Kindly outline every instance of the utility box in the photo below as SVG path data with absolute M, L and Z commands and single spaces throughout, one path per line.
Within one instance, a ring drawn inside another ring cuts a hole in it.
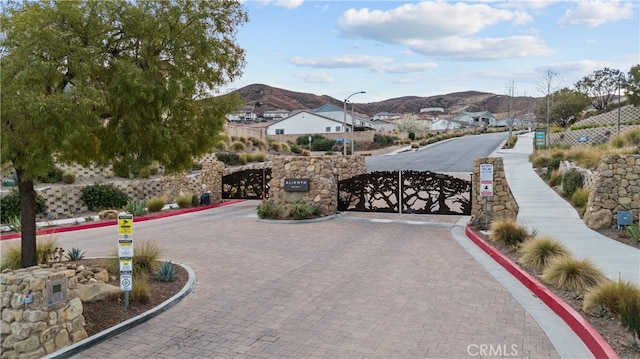
M 621 229 L 626 226 L 630 226 L 633 225 L 633 215 L 632 211 L 617 211 L 617 229 Z

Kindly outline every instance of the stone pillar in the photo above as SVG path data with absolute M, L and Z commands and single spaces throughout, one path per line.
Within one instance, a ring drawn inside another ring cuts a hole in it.
M 486 220 L 490 223 L 496 220 L 509 219 L 515 220 L 517 216 L 519 209 L 518 205 L 510 190 L 505 176 L 503 160 L 500 156 L 495 158 L 479 158 L 474 161 L 474 166 L 472 180 L 472 186 L 471 199 L 472 203 L 471 220 L 472 223 L 483 224 Z M 482 196 L 480 192 L 480 164 L 493 164 L 493 196 L 487 197 Z M 485 211 L 485 203 L 488 202 L 488 211 Z

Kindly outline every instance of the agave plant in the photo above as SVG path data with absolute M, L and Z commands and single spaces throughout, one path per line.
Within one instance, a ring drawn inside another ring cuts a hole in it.
M 78 261 L 83 259 L 86 253 L 79 248 L 75 247 L 74 247 L 66 254 L 66 258 L 70 261 Z
M 146 214 L 147 210 L 144 203 L 137 201 L 128 201 L 125 207 L 125 210 L 135 216 L 141 216 Z
M 160 267 L 158 271 L 153 271 L 154 278 L 159 281 L 170 282 L 174 281 L 177 274 L 176 266 L 169 261 L 165 261 Z

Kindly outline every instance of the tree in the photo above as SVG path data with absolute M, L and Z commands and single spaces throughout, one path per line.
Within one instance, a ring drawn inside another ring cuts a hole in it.
M 512 136 L 512 133 L 515 116 L 514 118 L 514 103 L 515 89 L 513 79 L 508 87 L 507 86 L 506 94 L 508 98 L 508 113 L 507 124 L 509 132 L 509 140 Z
M 549 129 L 550 122 L 551 110 L 552 95 L 555 90 L 558 73 L 557 73 L 550 69 L 547 69 L 543 75 L 543 84 L 540 88 L 540 90 L 543 94 L 545 98 L 545 104 L 546 108 L 544 117 L 540 117 L 545 119 L 545 126 L 547 130 L 547 148 L 550 148 Z
M 578 118 L 582 111 L 586 110 L 591 103 L 590 99 L 585 95 L 577 91 L 566 88 L 556 91 L 552 96 L 552 104 L 550 108 L 550 113 L 551 123 L 564 127 L 565 127 L 573 123 Z M 546 103 L 540 102 L 535 110 L 536 117 L 544 117 L 547 110 L 546 107 Z
M 422 121 L 418 120 L 417 116 L 410 114 L 405 114 L 402 118 L 394 123 L 395 128 L 400 132 L 404 132 L 418 134 L 428 131 L 428 126 Z
M 626 96 L 630 104 L 634 105 L 636 107 L 640 106 L 640 64 L 634 66 L 630 69 L 628 73 L 626 86 L 624 87 L 625 89 Z
M 241 75 L 244 64 L 244 51 L 235 43 L 236 27 L 249 20 L 239 1 L 84 1 L 62 2 L 47 0 L 36 2 L 19 2 L 5 5 L 0 15 L 2 60 L 1 75 L 2 140 L 0 161 L 11 163 L 16 171 L 21 202 L 22 242 L 22 267 L 36 265 L 35 191 L 33 182 L 55 162 L 74 162 L 84 165 L 118 163 L 138 169 L 157 161 L 170 171 L 179 171 L 191 166 L 193 158 L 204 154 L 212 148 L 224 127 L 224 116 L 238 105 L 238 98 L 211 96 L 218 88 Z
M 575 84 L 576 90 L 584 94 L 590 98 L 594 107 L 598 110 L 603 110 L 607 108 L 608 104 L 616 98 L 620 79 L 624 77 L 624 73 L 616 69 L 605 68 L 604 69 L 595 71 L 590 75 L 586 76 Z

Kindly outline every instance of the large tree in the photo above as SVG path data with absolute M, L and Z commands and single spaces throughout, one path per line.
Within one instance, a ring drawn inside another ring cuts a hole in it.
M 628 99 L 629 103 L 637 107 L 640 106 L 640 64 L 632 67 L 629 71 L 627 77 L 627 81 L 625 86 L 626 96 Z
M 171 172 L 189 168 L 193 159 L 211 149 L 224 128 L 225 114 L 235 110 L 237 99 L 225 96 L 214 96 L 219 87 L 239 77 L 244 66 L 244 51 L 235 43 L 237 28 L 248 21 L 247 13 L 238 1 L 223 0 L 213 1 L 28 1 L 5 4 L 0 15 L 2 63 L 1 70 L 1 162 L 12 164 L 17 174 L 21 206 L 23 267 L 36 265 L 35 180 L 47 171 L 54 161 L 102 165 L 117 162 L 134 168 L 158 161 Z
M 553 93 L 551 103 L 549 110 L 550 116 L 550 123 L 560 126 L 565 127 L 572 124 L 579 118 L 581 113 L 589 107 L 591 103 L 590 99 L 585 95 L 577 91 L 566 88 L 563 88 Z M 544 118 L 547 110 L 547 105 L 543 102 L 539 102 L 535 110 L 535 115 L 539 118 Z
M 617 69 L 605 68 L 604 69 L 595 71 L 591 74 L 586 76 L 575 84 L 576 90 L 584 94 L 590 98 L 594 107 L 598 110 L 603 110 L 607 108 L 608 104 L 616 98 L 621 81 L 624 81 L 625 74 Z

